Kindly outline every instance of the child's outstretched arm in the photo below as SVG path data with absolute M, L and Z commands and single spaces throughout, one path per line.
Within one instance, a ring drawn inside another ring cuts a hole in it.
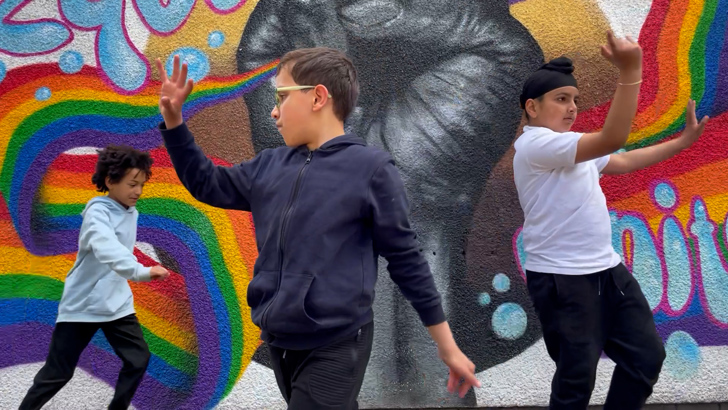
M 253 169 L 257 168 L 259 157 L 233 167 L 217 166 L 208 158 L 194 141 L 194 137 L 184 122 L 182 114 L 182 107 L 193 88 L 193 79 L 187 79 L 187 64 L 179 65 L 179 57 L 175 55 L 172 76 L 168 77 L 159 58 L 156 62 L 162 84 L 160 94 L 159 106 L 164 122 L 160 127 L 163 139 L 173 165 L 180 180 L 187 189 L 198 201 L 221 208 L 250 211 L 250 200 Z
M 642 51 L 640 46 L 630 39 L 617 39 L 609 31 L 607 44 L 602 47 L 602 55 L 619 69 L 619 76 L 618 85 L 602 130 L 596 133 L 584 134 L 579 140 L 577 145 L 575 163 L 580 163 L 608 155 L 622 148 L 628 138 L 637 108 L 639 91 L 642 78 Z
M 439 356 L 450 369 L 450 375 L 447 386 L 450 393 L 458 389 L 462 398 L 472 386 L 480 387 L 480 383 L 474 375 L 475 365 L 464 355 L 455 342 L 444 313 L 440 294 L 437 289 L 428 263 L 418 248 L 414 231 L 410 227 L 408 216 L 408 204 L 403 183 L 392 159 L 388 158 L 375 172 L 371 182 L 369 195 L 370 215 L 372 221 L 374 242 L 377 252 L 388 260 L 388 270 L 392 279 L 415 309 L 437 345 Z
M 689 148 L 702 134 L 709 119 L 706 115 L 698 123 L 695 111 L 696 106 L 695 101 L 689 100 L 686 111 L 686 126 L 680 136 L 672 140 L 659 144 L 623 153 L 610 155 L 608 163 L 602 171 L 603 174 L 623 174 L 635 171 L 655 164 L 670 158 L 677 154 L 683 150 Z
M 134 281 L 146 281 L 166 278 L 170 273 L 161 266 L 146 267 L 139 263 L 133 253 L 121 243 L 119 242 L 113 229 L 108 215 L 102 206 L 92 206 L 87 209 L 82 223 L 80 235 L 80 249 L 90 249 L 98 261 L 109 266 L 115 272 L 126 279 Z

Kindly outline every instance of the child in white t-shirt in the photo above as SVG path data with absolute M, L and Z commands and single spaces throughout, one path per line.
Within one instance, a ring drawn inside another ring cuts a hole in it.
M 695 114 L 695 103 L 689 100 L 686 116 L 686 127 L 681 136 L 665 143 L 620 154 L 612 154 L 623 146 L 629 134 L 636 111 L 642 72 L 642 55 L 640 46 L 630 39 L 617 39 L 608 32 L 608 44 L 602 47 L 602 55 L 619 69 L 619 81 L 607 118 L 601 131 L 583 134 L 569 131 L 577 116 L 578 91 L 571 60 L 563 57 L 552 60 L 533 73 L 524 85 L 521 101 L 528 123 L 515 145 L 514 178 L 524 216 L 523 241 L 528 290 L 541 323 L 546 347 L 557 368 L 552 383 L 550 409 L 586 409 L 594 386 L 598 361 L 603 350 L 616 365 L 604 410 L 641 409 L 657 381 L 666 353 L 656 329 L 651 310 L 638 284 L 612 247 L 611 225 L 605 197 L 599 183 L 599 174 L 622 174 L 646 167 L 671 157 L 688 147 L 702 134 L 708 117 L 698 123 Z

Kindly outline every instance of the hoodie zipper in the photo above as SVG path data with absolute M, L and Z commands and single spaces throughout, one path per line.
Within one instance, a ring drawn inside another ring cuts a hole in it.
M 289 218 L 294 208 L 295 202 L 298 193 L 300 182 L 307 166 L 311 161 L 313 155 L 313 151 L 310 151 L 306 160 L 299 172 L 293 189 L 291 197 L 285 209 L 284 209 L 280 227 L 279 242 L 279 273 L 276 291 L 270 303 L 267 305 L 263 315 L 262 323 L 264 327 L 268 328 L 268 312 L 279 292 L 282 279 L 282 267 L 284 250 L 283 249 L 287 224 Z

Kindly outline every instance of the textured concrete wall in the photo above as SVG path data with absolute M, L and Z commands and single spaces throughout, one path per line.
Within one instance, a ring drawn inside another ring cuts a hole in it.
M 728 400 L 728 237 L 724 228 L 728 212 L 728 48 L 725 40 L 728 0 L 546 0 L 428 1 L 158 0 L 4 0 L 0 2 L 0 401 L 0 408 L 16 408 L 45 357 L 66 272 L 73 263 L 82 206 L 96 194 L 90 181 L 95 159 L 93 147 L 122 142 L 153 151 L 155 174 L 138 206 L 141 213 L 136 256 L 145 264 L 160 262 L 175 273 L 164 283 L 133 284 L 137 311 L 153 355 L 149 369 L 133 404 L 136 409 L 209 408 L 285 409 L 244 298 L 256 256 L 251 215 L 211 208 L 195 201 L 178 182 L 156 130 L 158 77 L 150 62 L 179 52 L 189 61 L 191 78 L 200 81 L 186 107 L 187 118 L 205 152 L 221 164 L 233 164 L 282 142 L 267 115 L 273 103 L 271 78 L 276 58 L 293 47 L 327 45 L 347 50 L 361 71 L 363 96 L 347 127 L 395 155 L 412 200 L 412 219 L 446 302 L 447 313 L 461 346 L 477 365 L 483 388 L 463 399 L 450 398 L 443 389 L 446 372 L 424 330 L 383 270 L 377 289 L 375 347 L 359 401 L 366 407 L 538 406 L 546 404 L 553 365 L 547 357 L 535 315 L 526 295 L 519 233 L 522 217 L 512 180 L 512 143 L 521 130 L 517 99 L 523 79 L 544 60 L 564 54 L 574 58 L 583 98 L 576 130 L 593 130 L 603 123 L 617 74 L 598 54 L 606 29 L 638 37 L 645 51 L 645 74 L 638 115 L 626 149 L 657 143 L 680 131 L 687 98 L 698 100 L 698 113 L 714 117 L 696 146 L 663 164 L 629 175 L 601 179 L 613 216 L 613 243 L 644 289 L 669 355 L 651 402 L 674 403 Z M 48 406 L 53 409 L 103 408 L 110 399 L 120 364 L 102 334 L 98 334 L 82 357 L 75 377 Z M 602 360 L 593 403 L 603 402 L 613 363 Z

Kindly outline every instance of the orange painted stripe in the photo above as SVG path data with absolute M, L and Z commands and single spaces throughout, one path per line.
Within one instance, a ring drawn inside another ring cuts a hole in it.
M 681 207 L 689 204 L 691 199 L 696 196 L 707 197 L 722 194 L 728 191 L 728 178 L 724 177 L 728 174 L 728 160 L 724 160 L 719 162 L 713 163 L 700 168 L 688 173 L 672 177 L 671 181 L 675 185 L 680 202 Z M 628 210 L 641 213 L 649 220 L 662 213 L 656 209 L 649 196 L 649 192 L 645 190 L 626 199 L 611 203 L 610 207 L 622 210 Z
M 683 20 L 688 10 L 689 0 L 670 1 L 669 10 L 665 19 L 657 48 L 658 76 L 660 83 L 656 97 L 652 104 L 634 118 L 634 129 L 640 129 L 648 126 L 656 121 L 672 107 L 678 94 L 679 82 L 677 60 L 679 41 Z
M 188 332 L 194 332 L 194 322 L 192 317 L 190 305 L 187 300 L 182 300 L 171 298 L 157 292 L 152 288 L 141 283 L 136 283 L 130 282 L 134 296 L 135 303 L 154 313 L 156 315 Z
M 68 189 L 93 189 L 94 187 L 91 181 L 91 174 L 80 172 L 73 172 L 61 170 L 56 170 L 50 169 L 44 178 L 43 183 L 44 186 L 49 186 Z M 161 183 L 165 183 L 177 185 L 181 185 L 176 173 L 173 168 L 152 168 L 153 175 L 148 184 Z
M 23 246 L 22 242 L 16 232 L 13 224 L 11 220 L 0 220 L 0 247 L 13 247 L 18 248 Z
M 252 280 L 253 276 L 255 262 L 258 256 L 254 233 L 249 213 L 237 211 L 227 211 L 228 216 L 235 234 L 239 249 L 247 270 L 249 280 Z

